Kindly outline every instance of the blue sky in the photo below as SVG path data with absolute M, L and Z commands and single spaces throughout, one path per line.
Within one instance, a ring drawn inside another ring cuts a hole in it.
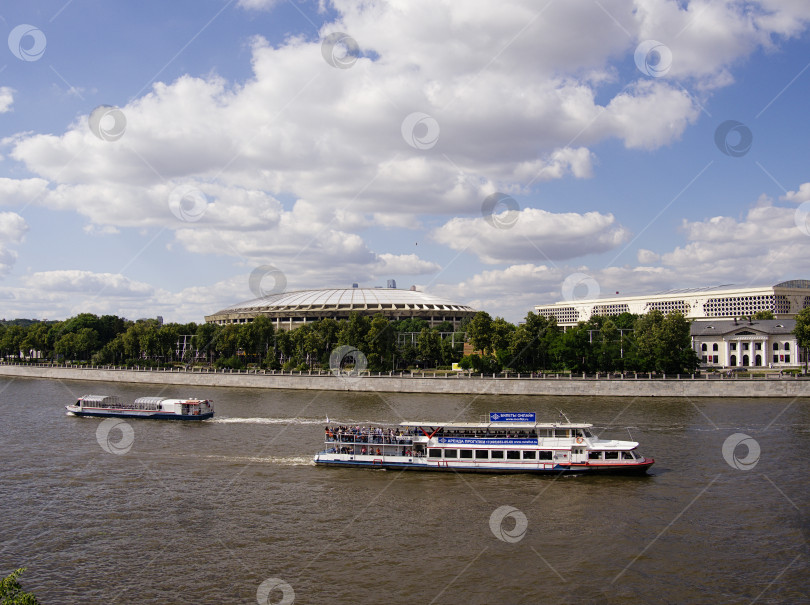
M 190 322 L 257 294 L 249 279 L 274 267 L 286 277 L 286 289 L 385 285 L 388 278 L 517 321 L 536 305 L 584 295 L 586 288 L 563 288 L 585 277 L 604 295 L 726 283 L 763 284 L 806 277 L 810 247 L 810 124 L 805 113 L 810 90 L 810 6 L 803 2 L 528 1 L 522 2 L 308 2 L 256 0 L 116 3 L 77 0 L 4 4 L 0 27 L 9 43 L 0 49 L 0 316 L 59 319 L 84 311 Z M 721 150 L 715 135 L 724 124 L 728 132 Z M 488 213 L 487 199 L 507 199 Z M 753 143 L 742 150 L 739 137 L 749 134 Z M 268 276 L 260 289 L 280 287 Z

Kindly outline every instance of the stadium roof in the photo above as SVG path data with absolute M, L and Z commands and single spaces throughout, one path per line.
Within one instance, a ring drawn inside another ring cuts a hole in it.
M 348 288 L 340 289 L 305 290 L 275 294 L 246 301 L 227 308 L 220 312 L 285 310 L 292 308 L 304 310 L 324 308 L 359 309 L 380 308 L 392 305 L 405 305 L 425 309 L 475 311 L 470 307 L 418 291 L 386 288 Z

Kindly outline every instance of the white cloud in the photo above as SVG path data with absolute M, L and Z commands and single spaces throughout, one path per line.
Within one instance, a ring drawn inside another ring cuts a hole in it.
M 800 184 L 798 191 L 790 191 L 779 199 L 799 204 L 810 201 L 810 182 Z
M 12 212 L 0 212 L 0 277 L 6 276 L 11 270 L 17 258 L 17 252 L 11 248 L 21 244 L 25 234 L 28 229 L 28 226 L 22 216 Z
M 477 255 L 485 263 L 493 264 L 540 260 L 564 260 L 606 251 L 614 248 L 629 239 L 629 232 L 616 222 L 613 215 L 596 212 L 579 213 L 555 213 L 533 208 L 496 213 L 491 223 L 483 217 L 473 218 L 453 218 L 431 234 L 435 240 L 457 250 L 466 250 Z
M 2 86 L 0 89 L 0 113 L 5 113 L 10 111 L 14 100 L 13 95 L 15 91 L 11 87 Z

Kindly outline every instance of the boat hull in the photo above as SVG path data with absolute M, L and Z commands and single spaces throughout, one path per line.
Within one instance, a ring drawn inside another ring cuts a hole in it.
M 551 475 L 568 474 L 621 475 L 644 475 L 654 463 L 654 459 L 646 458 L 640 462 L 632 464 L 603 465 L 571 464 L 562 464 L 548 465 L 543 468 L 535 467 L 493 466 L 495 465 L 478 466 L 470 465 L 458 466 L 431 464 L 426 462 L 392 461 L 378 459 L 368 460 L 356 460 L 326 459 L 316 456 L 314 463 L 319 466 L 381 469 L 438 472 L 506 474 L 547 474 Z
M 85 417 L 101 417 L 132 418 L 170 420 L 200 421 L 212 418 L 215 415 L 213 411 L 196 415 L 185 415 L 177 414 L 170 412 L 129 410 L 73 410 L 66 406 L 67 412 L 69 415 Z

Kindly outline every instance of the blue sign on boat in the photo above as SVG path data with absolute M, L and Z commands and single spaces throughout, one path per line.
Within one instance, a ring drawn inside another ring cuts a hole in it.
M 534 412 L 518 413 L 506 413 L 490 412 L 490 422 L 536 422 L 536 415 Z

